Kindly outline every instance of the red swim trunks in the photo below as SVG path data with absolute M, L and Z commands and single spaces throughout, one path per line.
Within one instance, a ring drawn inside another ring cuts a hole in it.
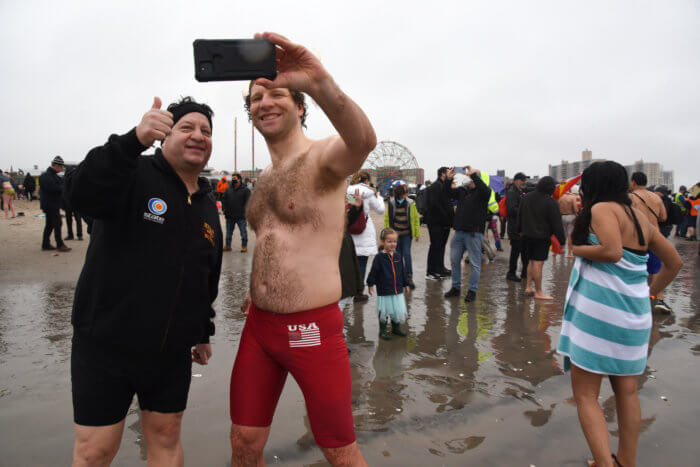
M 310 425 L 316 442 L 320 447 L 332 448 L 345 446 L 355 441 L 351 404 L 351 376 L 347 348 L 342 332 L 343 320 L 339 307 L 336 303 L 316 309 L 289 314 L 272 313 L 261 309 L 252 304 L 245 324 L 231 377 L 230 396 L 230 417 L 235 425 L 265 427 L 271 425 L 275 409 L 288 373 L 292 374 L 304 394 Z

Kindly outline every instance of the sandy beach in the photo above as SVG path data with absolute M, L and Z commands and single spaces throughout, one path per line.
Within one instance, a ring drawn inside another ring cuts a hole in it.
M 345 330 L 351 354 L 353 408 L 357 439 L 370 465 L 583 466 L 590 455 L 579 425 L 568 374 L 563 371 L 562 359 L 555 353 L 571 262 L 562 256 L 548 259 L 544 272 L 545 290 L 555 297 L 554 303 L 538 303 L 523 295 L 524 285 L 504 281 L 508 260 L 508 246 L 490 263 L 484 263 L 476 302 L 442 298 L 450 283 L 424 280 L 428 238 L 424 227 L 422 240 L 412 246 L 416 289 L 409 299 L 408 338 L 379 341 L 374 298 L 367 303 L 350 305 L 345 311 Z M 70 465 L 72 452 L 73 430 L 70 378 L 71 308 L 75 286 L 90 240 L 65 242 L 74 249 L 67 253 L 43 252 L 40 248 L 44 220 L 36 202 L 18 201 L 15 208 L 25 216 L 7 220 L 0 218 L 0 454 L 0 466 Z M 638 466 L 698 466 L 697 428 L 700 417 L 700 265 L 696 243 L 673 239 L 685 263 L 676 280 L 667 289 L 665 299 L 675 311 L 670 315 L 655 315 L 647 370 L 638 379 L 643 422 L 638 457 Z M 253 251 L 238 253 L 240 238 L 235 232 L 232 252 L 225 252 L 218 299 L 215 303 L 217 333 L 212 340 L 214 355 L 208 367 L 194 365 L 192 384 L 182 432 L 186 466 L 229 466 L 229 378 L 244 320 L 239 308 L 247 289 Z M 327 465 L 320 450 L 313 443 L 301 393 L 293 379 L 289 377 L 279 404 L 265 454 L 268 465 Z M 121 448 L 113 466 L 145 465 L 146 448 L 141 432 L 138 405 L 135 400 L 127 417 Z M 606 415 L 614 449 L 617 443 L 617 422 L 610 384 L 604 381 L 600 400 Z

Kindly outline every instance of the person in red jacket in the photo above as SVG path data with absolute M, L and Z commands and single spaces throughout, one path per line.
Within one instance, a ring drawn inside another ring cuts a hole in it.
M 228 188 L 229 185 L 227 181 L 226 176 L 223 176 L 219 182 L 217 183 L 216 194 L 217 200 L 222 200 L 225 193 Z

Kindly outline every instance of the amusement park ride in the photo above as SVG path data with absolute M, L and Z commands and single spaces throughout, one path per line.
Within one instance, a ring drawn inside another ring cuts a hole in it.
M 377 190 L 384 194 L 393 181 L 402 180 L 410 184 L 414 184 L 423 183 L 423 171 L 419 166 L 415 157 L 408 148 L 394 141 L 381 141 L 369 155 L 362 168 L 369 171 L 373 179 L 376 180 Z

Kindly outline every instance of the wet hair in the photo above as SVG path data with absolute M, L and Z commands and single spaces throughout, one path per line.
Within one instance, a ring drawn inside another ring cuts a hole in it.
M 402 184 L 396 186 L 393 191 L 394 191 L 394 196 L 396 197 L 400 197 L 406 194 L 406 186 Z
M 213 129 L 212 118 L 214 114 L 213 110 L 208 105 L 203 103 L 199 103 L 189 96 L 182 97 L 178 102 L 172 103 L 166 109 L 173 114 L 173 122 L 174 124 L 185 115 L 192 112 L 197 112 L 203 114 L 209 122 L 210 128 Z
M 443 166 L 439 168 L 437 172 L 437 176 L 439 179 L 442 175 L 447 173 L 448 168 L 444 166 Z
M 592 207 L 599 202 L 614 202 L 626 207 L 635 223 L 640 242 L 643 246 L 643 235 L 635 214 L 631 208 L 632 204 L 628 194 L 629 184 L 625 168 L 617 162 L 611 161 L 593 162 L 582 174 L 580 190 L 582 202 L 582 208 L 575 220 L 572 236 L 572 245 L 587 245 L 592 215 Z
M 306 124 L 305 124 L 308 113 L 308 106 L 305 100 L 305 94 L 299 91 L 288 89 L 293 100 L 295 105 L 303 107 L 303 112 L 301 116 L 301 124 L 303 128 L 306 128 Z M 251 105 L 251 92 L 254 82 L 252 79 L 249 83 L 248 92 L 244 98 L 244 107 L 248 115 L 249 121 L 253 119 L 250 111 Z
M 549 176 L 545 176 L 538 181 L 536 187 L 536 191 L 550 196 L 554 193 L 556 186 L 555 182 L 553 178 Z
M 631 177 L 631 180 L 637 184 L 639 186 L 646 186 L 648 182 L 647 176 L 642 172 L 634 172 Z
M 390 235 L 396 235 L 398 240 L 398 235 L 396 231 L 394 229 L 390 228 L 384 228 L 380 233 L 380 240 L 379 244 L 378 251 L 382 251 L 384 249 L 385 241 L 386 237 Z

